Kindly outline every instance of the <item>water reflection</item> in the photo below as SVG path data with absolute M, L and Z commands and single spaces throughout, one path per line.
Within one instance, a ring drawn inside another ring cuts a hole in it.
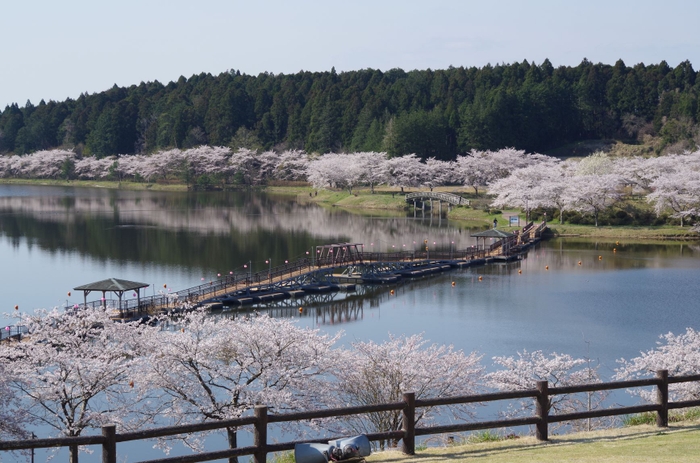
M 181 289 L 193 286 L 218 274 L 242 270 L 244 264 L 257 271 L 267 267 L 266 261 L 272 261 L 273 265 L 302 256 L 314 246 L 334 242 L 360 242 L 370 251 L 394 249 L 410 250 L 422 247 L 426 239 L 434 249 L 465 248 L 474 244 L 468 230 L 438 217 L 419 219 L 383 215 L 359 215 L 335 208 L 323 208 L 313 204 L 298 204 L 293 198 L 249 192 L 162 192 L 110 190 L 72 187 L 0 185 L 0 257 L 7 268 L 13 269 L 0 300 L 0 314 L 17 304 L 25 309 L 75 303 L 64 296 L 75 286 L 112 277 L 152 283 L 151 292 L 167 283 L 169 288 Z

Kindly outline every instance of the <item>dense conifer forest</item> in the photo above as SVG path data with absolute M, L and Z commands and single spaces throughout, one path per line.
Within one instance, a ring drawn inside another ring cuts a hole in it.
M 475 68 L 453 67 L 443 70 L 383 71 L 369 69 L 347 72 L 301 72 L 289 75 L 264 73 L 254 77 L 233 70 L 219 75 L 200 74 L 163 85 L 157 81 L 80 95 L 77 99 L 9 105 L 0 114 L 0 153 L 20 154 L 59 147 L 75 149 L 77 155 L 101 157 L 207 145 L 269 150 L 300 149 L 309 152 L 336 152 L 383 151 L 392 156 L 416 153 L 419 157 L 452 160 L 461 152 L 512 147 L 532 152 L 544 152 L 579 140 L 611 138 L 640 141 L 646 136 L 655 136 L 665 146 L 694 149 L 698 143 L 700 80 L 688 60 L 673 68 L 666 63 L 628 66 L 621 60 L 612 65 L 596 64 L 584 59 L 577 67 L 555 67 L 547 60 L 538 65 L 526 62 Z

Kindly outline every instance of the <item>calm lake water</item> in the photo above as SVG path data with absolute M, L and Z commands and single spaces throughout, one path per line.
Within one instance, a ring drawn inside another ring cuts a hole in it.
M 273 265 L 304 255 L 312 246 L 337 242 L 365 243 L 365 249 L 418 249 L 426 238 L 435 249 L 462 249 L 477 243 L 464 225 L 437 218 L 358 213 L 297 203 L 291 198 L 236 192 L 174 193 L 57 187 L 0 185 L 0 315 L 0 327 L 12 322 L 15 304 L 23 313 L 82 301 L 72 287 L 112 277 L 149 283 L 148 294 L 167 288 L 183 289 L 230 271 L 240 271 L 249 261 L 255 271 L 267 268 L 266 259 L 272 259 Z M 687 327 L 699 328 L 700 243 L 632 244 L 567 238 L 547 241 L 532 249 L 523 261 L 454 271 L 393 286 L 366 287 L 354 294 L 337 294 L 303 302 L 305 313 L 299 317 L 297 306 L 271 308 L 271 313 L 297 317 L 301 326 L 313 326 L 329 332 L 345 331 L 344 343 L 356 340 L 385 340 L 391 334 L 423 333 L 431 342 L 451 344 L 466 351 L 480 351 L 486 368 L 492 368 L 491 357 L 538 349 L 591 358 L 600 363 L 603 378 L 612 376 L 618 358 L 629 358 L 654 347 L 660 333 L 680 333 Z

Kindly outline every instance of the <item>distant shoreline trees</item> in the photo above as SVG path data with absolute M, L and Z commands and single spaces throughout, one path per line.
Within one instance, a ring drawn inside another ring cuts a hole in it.
M 700 214 L 700 151 L 656 157 L 612 157 L 600 151 L 582 159 L 562 161 L 558 158 L 508 148 L 494 151 L 473 151 L 452 161 L 443 161 L 433 158 L 422 160 L 414 154 L 392 157 L 383 152 L 337 153 L 315 155 L 296 150 L 258 152 L 244 148 L 234 151 L 226 147 L 201 146 L 185 150 L 173 149 L 148 155 L 131 155 L 101 158 L 79 156 L 71 150 L 45 150 L 22 156 L 0 156 L 0 178 L 82 179 L 145 182 L 180 182 L 196 188 L 207 189 L 238 185 L 249 187 L 264 185 L 277 181 L 305 182 L 319 189 L 346 189 L 351 195 L 357 187 L 369 187 L 372 193 L 377 185 L 388 185 L 404 189 L 433 188 L 444 185 L 461 186 L 472 189 L 479 200 L 490 208 L 520 208 L 530 221 L 533 211 L 558 215 L 560 224 L 566 218 L 572 223 L 619 225 L 658 225 L 666 223 L 694 224 Z M 649 203 L 650 207 L 639 206 L 640 197 Z M 479 198 L 484 190 L 488 191 L 488 197 Z
M 580 140 L 614 138 L 638 141 L 652 135 L 659 140 L 656 151 L 694 149 L 700 142 L 700 79 L 688 60 L 672 68 L 664 61 L 658 64 L 628 66 L 620 59 L 613 65 L 583 61 L 577 66 L 554 66 L 546 59 L 540 64 L 526 62 L 480 67 L 452 67 L 442 70 L 384 71 L 369 69 L 339 73 L 331 72 L 246 75 L 234 70 L 216 75 L 202 73 L 164 85 L 157 81 L 112 89 L 67 100 L 7 105 L 0 113 L 0 154 L 20 154 L 59 148 L 74 149 L 78 154 L 100 158 L 114 155 L 155 153 L 175 148 L 183 150 L 205 145 L 268 151 L 303 150 L 309 153 L 346 152 L 386 152 L 391 157 L 415 153 L 422 161 L 431 158 L 448 162 L 472 150 L 495 150 L 510 146 L 530 152 L 544 152 Z

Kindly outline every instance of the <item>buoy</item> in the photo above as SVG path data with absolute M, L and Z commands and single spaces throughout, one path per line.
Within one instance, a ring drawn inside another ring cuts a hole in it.
M 392 289 L 390 292 L 391 295 L 394 295 L 395 293 L 396 292 Z
M 548 270 L 549 268 L 548 264 L 546 267 L 545 265 L 545 269 Z
M 602 255 L 599 255 L 598 258 L 600 260 L 602 260 Z
M 582 263 L 581 261 L 578 261 L 578 264 L 579 266 L 583 264 Z
M 482 275 L 481 277 L 480 275 L 478 278 L 479 281 L 482 281 L 483 279 Z
M 298 312 L 299 310 L 300 315 L 303 311 L 303 307 L 299 307 Z
M 518 271 L 518 274 L 522 274 L 522 270 L 520 268 Z
M 454 288 L 455 285 L 455 282 L 453 281 L 452 280 L 451 284 Z
M 71 295 L 71 292 L 69 292 L 71 291 L 67 292 L 68 297 L 72 296 Z
M 616 252 L 616 248 L 613 248 L 613 252 Z
M 14 310 L 18 310 L 18 305 L 15 305 L 14 308 Z
M 164 284 L 163 287 L 166 288 L 167 288 L 167 284 Z

